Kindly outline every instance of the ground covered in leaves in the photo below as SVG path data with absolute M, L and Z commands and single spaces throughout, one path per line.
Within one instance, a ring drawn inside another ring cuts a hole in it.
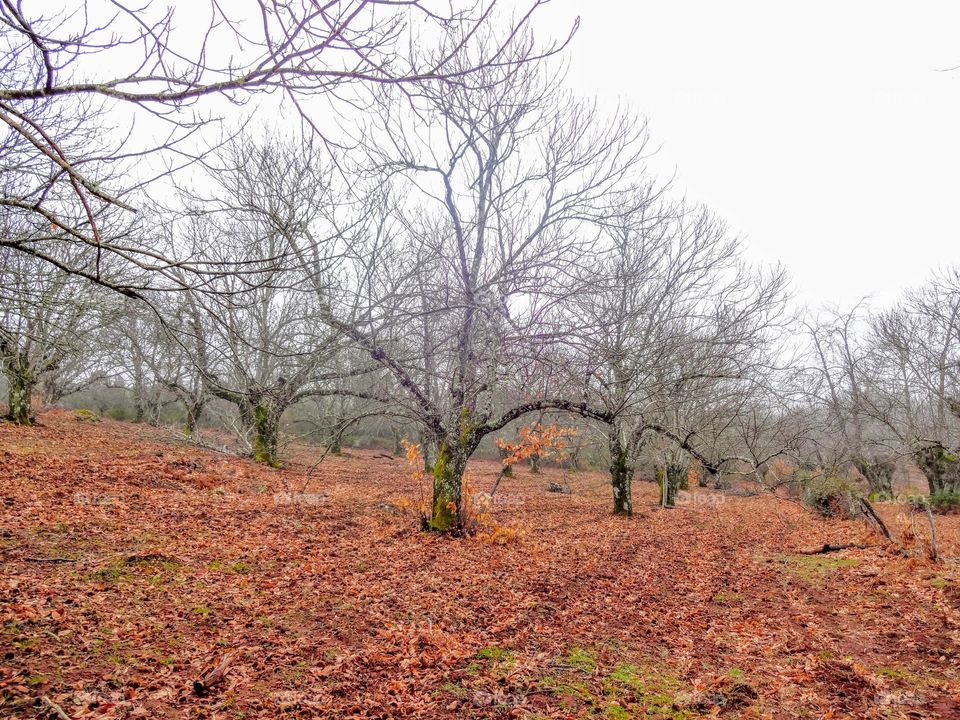
M 789 500 L 701 493 L 674 511 L 655 508 L 655 487 L 638 482 L 633 519 L 613 517 L 602 473 L 519 472 L 498 490 L 485 533 L 463 540 L 420 533 L 416 505 L 421 495 L 404 462 L 374 451 L 351 451 L 313 467 L 308 452 L 281 471 L 177 444 L 155 429 L 50 412 L 35 429 L 0 425 L 0 716 L 62 718 L 445 718 L 596 718 L 803 717 L 960 718 L 960 670 L 957 649 L 960 585 L 952 556 L 960 555 L 960 518 L 939 521 L 940 565 L 880 541 L 860 521 L 823 521 Z M 199 697 L 192 682 L 227 655 L 233 659 L 223 682 Z M 899 532 L 923 522 L 901 507 L 887 506 L 882 514 Z M 469 470 L 475 489 L 491 484 L 498 466 L 480 462 Z M 800 554 L 820 544 L 853 542 L 868 547 L 823 555 Z M 551 481 L 572 492 L 548 492 Z

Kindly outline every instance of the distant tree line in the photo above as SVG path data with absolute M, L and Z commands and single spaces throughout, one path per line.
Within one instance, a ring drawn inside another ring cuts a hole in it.
M 614 513 L 632 514 L 632 480 L 640 458 L 655 457 L 667 496 L 677 492 L 695 465 L 704 484 L 737 475 L 766 481 L 775 458 L 831 474 L 857 472 L 874 492 L 890 494 L 894 466 L 908 458 L 925 474 L 933 494 L 958 492 L 958 274 L 945 272 L 889 310 L 793 315 L 784 269 L 752 267 L 743 258 L 743 244 L 718 217 L 651 175 L 646 123 L 627 109 L 608 112 L 564 89 L 558 56 L 565 43 L 539 46 L 529 28 L 540 2 L 510 19 L 491 2 L 454 8 L 441 16 L 422 3 L 353 2 L 252 4 L 247 9 L 210 2 L 210 29 L 198 47 L 181 40 L 171 13 L 97 2 L 45 17 L 2 2 L 0 204 L 4 208 L 0 238 L 0 356 L 11 422 L 31 424 L 35 395 L 51 404 L 93 385 L 124 388 L 136 404 L 135 420 L 158 419 L 165 403 L 181 407 L 184 434 L 195 438 L 215 404 L 244 448 L 258 462 L 279 466 L 286 418 L 296 417 L 336 452 L 349 428 L 372 422 L 422 445 L 434 487 L 427 527 L 456 534 L 464 527 L 463 471 L 480 445 L 523 424 L 558 416 L 603 438 Z M 275 127 L 253 106 L 261 97 L 299 119 L 298 129 Z M 162 141 L 144 142 L 125 120 L 166 128 Z M 239 131 L 216 119 L 224 108 L 251 116 Z M 250 10 L 263 20 L 253 37 L 239 23 Z M 225 48 L 238 51 L 230 66 L 212 64 Z M 334 132 L 322 120 L 332 112 L 343 120 Z

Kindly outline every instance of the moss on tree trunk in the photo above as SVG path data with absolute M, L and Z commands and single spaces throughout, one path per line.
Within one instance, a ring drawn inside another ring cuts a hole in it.
M 893 497 L 893 478 L 896 466 L 892 459 L 880 459 L 872 461 L 862 457 L 853 458 L 853 464 L 865 479 L 868 486 L 868 492 L 871 497 L 889 498 Z
M 613 497 L 613 514 L 632 516 L 632 481 L 634 469 L 629 463 L 628 452 L 618 443 L 611 443 L 611 463 L 610 468 Z
M 612 426 L 609 431 L 608 438 L 608 448 L 610 456 L 610 479 L 613 497 L 613 514 L 632 516 L 632 482 L 634 469 L 630 462 L 628 449 L 623 442 L 621 430 Z
M 6 374 L 8 385 L 8 410 L 7 419 L 16 424 L 26 426 L 32 425 L 34 421 L 32 409 L 32 393 L 35 383 L 29 373 L 21 372 L 9 372 Z
M 466 464 L 466 453 L 460 448 L 452 447 L 447 441 L 442 441 L 438 447 L 432 471 L 433 479 L 433 496 L 430 517 L 427 522 L 427 529 L 439 532 L 458 532 L 463 529 L 462 504 L 462 489 L 463 475 Z
M 661 504 L 665 507 L 675 507 L 677 495 L 680 489 L 685 489 L 688 483 L 687 476 L 687 466 L 682 464 L 670 463 L 665 467 L 657 468 L 657 480 L 660 488 L 661 500 Z
M 262 401 L 252 407 L 253 429 L 254 433 L 253 440 L 253 453 L 255 462 L 265 464 L 275 468 L 280 466 L 278 455 L 279 419 L 283 412 L 270 403 Z
M 927 479 L 930 494 L 956 493 L 960 491 L 960 457 L 955 453 L 941 446 L 937 445 L 923 448 L 915 453 L 915 461 Z

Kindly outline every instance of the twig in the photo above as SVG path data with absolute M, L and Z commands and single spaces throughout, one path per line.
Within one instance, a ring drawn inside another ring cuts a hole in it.
M 70 563 L 77 562 L 77 559 L 73 558 L 57 557 L 26 557 L 22 559 L 26 562 L 49 563 Z
M 46 696 L 42 696 L 41 701 L 61 720 L 72 720 L 61 707 Z
M 930 528 L 931 538 L 931 560 L 937 561 L 938 557 L 937 540 L 937 535 L 935 523 L 929 503 L 925 503 L 925 508 Z

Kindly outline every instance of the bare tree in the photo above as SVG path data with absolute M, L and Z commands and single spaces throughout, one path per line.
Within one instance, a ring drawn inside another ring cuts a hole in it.
M 931 494 L 960 492 L 960 321 L 960 271 L 954 269 L 938 274 L 924 287 L 907 293 L 903 301 L 893 309 L 877 315 L 872 321 L 875 345 L 879 358 L 873 395 L 874 414 L 890 429 L 912 456 L 927 479 Z
M 630 210 L 610 217 L 604 225 L 608 250 L 582 271 L 584 290 L 569 300 L 570 341 L 580 357 L 569 365 L 580 375 L 583 395 L 606 425 L 615 514 L 632 513 L 631 483 L 636 463 L 646 443 L 660 437 L 662 474 L 672 493 L 686 476 L 689 456 L 696 458 L 713 474 L 733 460 L 763 461 L 743 454 L 749 450 L 742 437 L 734 439 L 739 413 L 752 410 L 753 387 L 767 380 L 772 361 L 767 342 L 781 323 L 785 299 L 784 272 L 758 273 L 740 263 L 741 243 L 707 210 L 663 203 L 648 186 Z
M 606 119 L 590 104 L 557 92 L 555 79 L 538 66 L 513 61 L 481 72 L 474 88 L 426 81 L 382 96 L 382 122 L 366 128 L 362 138 L 375 178 L 388 177 L 390 192 L 369 224 L 363 252 L 357 252 L 347 297 L 331 306 L 325 321 L 360 347 L 393 377 L 384 400 L 405 409 L 435 448 L 432 507 L 425 523 L 432 530 L 456 532 L 463 528 L 462 479 L 466 463 L 483 438 L 528 413 L 549 407 L 571 408 L 578 403 L 562 398 L 545 398 L 515 384 L 518 366 L 535 360 L 541 347 L 560 339 L 544 322 L 548 308 L 569 291 L 573 267 L 596 235 L 582 227 L 624 198 L 629 174 L 639 167 L 645 140 L 644 125 L 625 112 Z M 307 249 L 296 249 L 309 264 Z
M 319 101 L 335 109 L 365 104 L 369 88 L 425 81 L 470 85 L 481 71 L 555 52 L 563 45 L 548 45 L 521 58 L 504 54 L 546 0 L 534 0 L 510 22 L 501 23 L 496 1 L 441 4 L 417 1 L 355 0 L 336 2 L 246 0 L 227 4 L 216 0 L 195 4 L 189 17 L 185 8 L 105 0 L 32 6 L 17 0 L 1 0 L 0 5 L 0 123 L 8 133 L 0 176 L 0 203 L 6 211 L 42 219 L 54 232 L 29 240 L 0 238 L 2 244 L 129 295 L 142 296 L 140 270 L 176 283 L 204 270 L 188 256 L 164 254 L 142 242 L 127 242 L 103 232 L 97 219 L 106 207 L 135 211 L 140 189 L 204 155 L 221 108 L 268 95 L 292 109 L 310 131 L 322 135 Z M 124 274 L 105 276 L 100 261 L 107 254 L 123 260 Z M 83 250 L 79 261 L 67 263 L 53 249 L 65 243 Z M 487 41 L 470 65 L 461 61 L 481 34 Z M 80 217 L 62 211 L 63 202 L 83 206 Z M 139 132 L 140 124 L 158 132 Z
M 40 382 L 58 372 L 68 360 L 83 352 L 92 335 L 110 317 L 110 303 L 105 301 L 88 282 L 66 275 L 49 272 L 44 264 L 29 256 L 5 248 L 0 251 L 0 367 L 8 386 L 8 419 L 17 424 L 28 425 L 33 423 L 32 395 Z M 6 233 L 16 233 L 14 229 L 7 226 Z
M 877 417 L 879 397 L 875 391 L 880 368 L 867 331 L 864 305 L 860 303 L 849 312 L 832 311 L 822 318 L 805 322 L 812 350 L 813 372 L 810 393 L 825 412 L 823 419 L 824 429 L 820 436 L 820 446 L 830 446 L 831 459 L 827 464 L 835 467 L 845 462 L 853 464 L 867 482 L 869 493 L 884 497 L 892 495 L 898 451 L 896 444 Z

